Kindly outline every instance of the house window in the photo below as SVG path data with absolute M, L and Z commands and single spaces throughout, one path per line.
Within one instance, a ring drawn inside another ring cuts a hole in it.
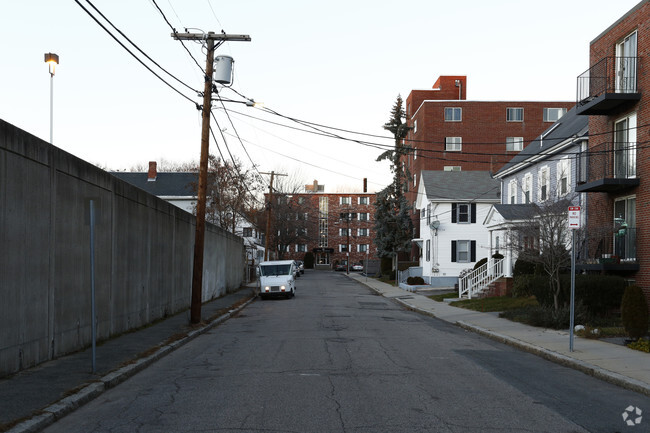
M 637 31 L 635 31 L 623 39 L 616 47 L 616 54 L 617 58 L 616 65 L 616 93 L 632 93 L 637 91 L 637 56 L 638 54 Z
M 451 254 L 452 262 L 467 263 L 476 261 L 476 241 L 472 240 L 452 240 L 451 243 Z
M 368 221 L 369 219 L 369 213 L 359 213 L 358 216 L 360 221 Z
M 523 137 L 507 137 L 506 140 L 506 151 L 519 151 L 523 150 Z
M 358 204 L 361 205 L 368 205 L 369 203 L 369 197 L 365 196 L 363 197 L 359 197 L 358 200 Z
M 242 236 L 245 237 L 252 237 L 253 235 L 253 229 L 250 227 L 245 227 L 244 229 L 243 227 L 243 232 Z
M 458 122 L 462 121 L 462 108 L 458 107 L 445 107 L 444 112 L 444 120 L 448 122 Z
M 632 178 L 636 177 L 636 173 L 637 123 L 637 117 L 635 113 L 627 117 L 616 122 L 614 129 L 614 178 Z
M 416 160 L 417 158 L 417 148 L 414 148 L 413 154 L 414 156 L 414 158 L 412 159 Z
M 339 236 L 348 236 L 349 232 L 350 229 L 345 228 L 341 228 L 340 230 L 339 228 Z
M 427 224 L 428 225 L 432 224 L 431 223 L 431 206 L 430 202 L 427 206 L 426 212 Z
M 417 132 L 417 120 L 418 119 L 414 120 L 413 129 L 414 134 L 418 133 Z
M 516 204 L 516 200 L 517 186 L 516 179 L 515 181 L 514 179 L 509 182 L 508 187 L 509 191 L 508 194 L 509 200 L 509 204 Z
M 444 166 L 443 169 L 445 171 L 461 171 L 461 166 Z
M 462 149 L 462 138 L 460 137 L 446 137 L 445 140 L 446 147 L 445 148 L 446 151 L 461 151 Z
M 358 252 L 367 252 L 369 247 L 369 245 L 367 244 L 359 244 L 358 247 Z
M 340 197 L 340 204 L 350 205 L 351 203 L 351 197 Z
M 428 239 L 426 241 L 426 261 L 428 262 L 430 261 L 431 245 L 431 241 L 432 240 Z
M 550 180 L 549 173 L 549 167 L 542 167 L 539 171 L 538 179 L 539 189 L 539 200 L 543 202 L 549 198 L 549 191 L 550 185 L 549 178 Z
M 564 158 L 558 163 L 557 184 L 558 196 L 565 196 L 569 193 L 570 187 L 570 176 L 571 162 L 569 158 Z
M 417 176 L 415 173 L 413 176 L 413 183 L 414 189 L 417 185 Z
M 561 118 L 565 113 L 566 115 L 566 108 L 544 108 L 543 111 L 543 121 L 546 122 L 555 122 Z
M 476 203 L 452 203 L 452 210 L 451 215 L 452 223 L 476 223 Z
M 526 205 L 527 204 L 531 203 L 532 200 L 531 193 L 532 175 L 528 174 L 524 176 L 522 189 L 523 195 L 523 201 Z
M 524 116 L 524 110 L 525 109 L 521 108 L 510 107 L 505 110 L 507 110 L 506 115 L 506 121 L 509 122 L 523 122 Z
M 307 248 L 306 244 L 297 244 L 296 247 L 296 252 L 306 252 Z
M 360 228 L 358 229 L 357 230 L 358 236 L 368 236 L 369 234 L 369 229 L 367 228 Z
M 344 244 L 339 244 L 339 252 L 348 252 L 349 250 L 349 246 Z

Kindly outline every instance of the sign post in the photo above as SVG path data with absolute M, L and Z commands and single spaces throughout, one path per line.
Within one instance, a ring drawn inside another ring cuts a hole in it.
M 581 227 L 581 210 L 580 206 L 569 206 L 568 211 L 568 225 L 571 230 L 572 236 L 571 259 L 571 285 L 570 308 L 570 352 L 573 352 L 574 335 L 575 305 L 575 231 Z

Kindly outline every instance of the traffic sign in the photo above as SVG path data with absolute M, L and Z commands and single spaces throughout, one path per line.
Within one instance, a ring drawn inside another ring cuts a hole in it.
M 581 226 L 581 206 L 568 206 L 568 223 L 570 229 L 579 229 Z

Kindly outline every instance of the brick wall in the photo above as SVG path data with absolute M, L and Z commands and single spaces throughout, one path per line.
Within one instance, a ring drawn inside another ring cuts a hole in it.
M 592 66 L 606 57 L 616 56 L 616 45 L 633 31 L 637 31 L 637 48 L 638 56 L 637 87 L 642 96 L 640 101 L 632 106 L 628 105 L 620 109 L 611 111 L 605 116 L 590 116 L 589 123 L 590 147 L 613 141 L 613 132 L 616 121 L 636 112 L 637 118 L 637 175 L 642 181 L 638 187 L 615 194 L 591 193 L 589 199 L 588 228 L 593 229 L 604 224 L 612 224 L 614 202 L 621 197 L 636 196 L 637 257 L 641 270 L 627 276 L 635 279 L 637 284 L 643 288 L 650 308 L 650 270 L 647 265 L 650 254 L 650 188 L 647 182 L 650 171 L 650 154 L 647 147 L 650 137 L 648 130 L 650 119 L 650 111 L 647 97 L 650 86 L 647 70 L 650 66 L 647 59 L 650 52 L 650 3 L 644 2 L 639 4 L 593 40 L 590 46 L 590 65 Z

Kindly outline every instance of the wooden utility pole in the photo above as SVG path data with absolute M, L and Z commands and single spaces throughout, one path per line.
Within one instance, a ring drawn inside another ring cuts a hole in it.
M 199 323 L 201 319 L 202 293 L 202 280 L 204 256 L 205 224 L 205 218 L 208 162 L 212 87 L 214 64 L 214 40 L 225 41 L 251 41 L 250 37 L 246 35 L 230 35 L 210 32 L 206 34 L 200 33 L 171 33 L 173 39 L 206 41 L 207 49 L 204 90 L 203 97 L 201 147 L 197 204 L 192 286 L 191 299 L 191 323 Z
M 269 195 L 269 199 L 266 204 L 267 218 L 266 224 L 265 243 L 265 261 L 269 260 L 269 242 L 271 235 L 271 225 L 273 189 L 273 183 L 275 175 L 280 176 L 288 176 L 285 174 L 277 174 L 273 171 L 270 173 L 264 172 L 260 172 L 260 174 L 270 174 Z

